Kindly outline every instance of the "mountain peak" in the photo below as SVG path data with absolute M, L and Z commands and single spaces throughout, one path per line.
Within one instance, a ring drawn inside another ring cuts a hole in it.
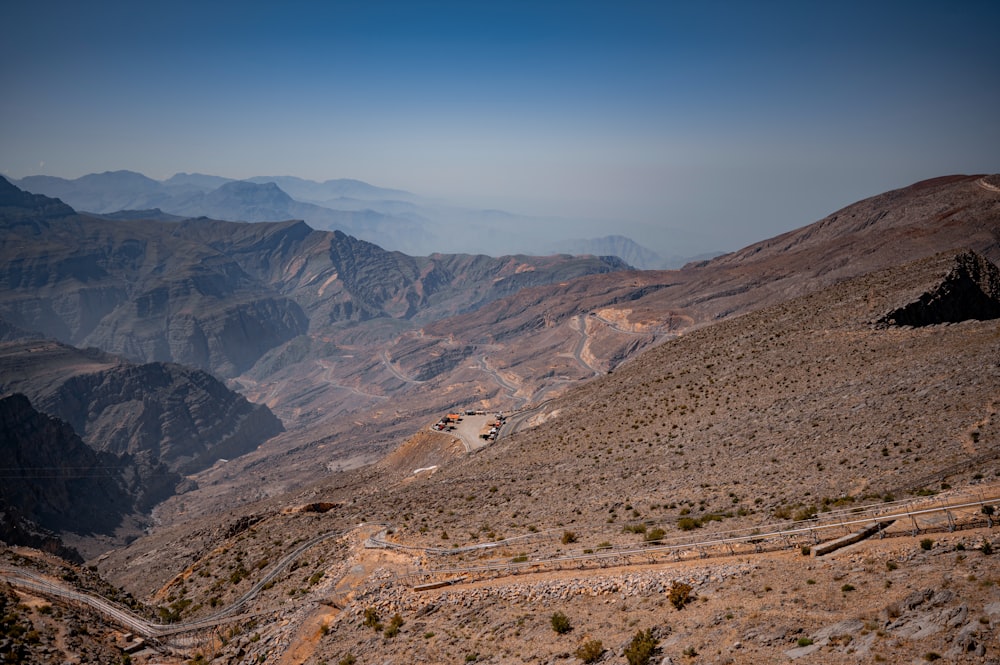
M 49 217 L 60 217 L 76 214 L 73 209 L 58 199 L 36 194 L 32 194 L 17 187 L 0 175 L 0 209 L 3 213 L 3 220 Z
M 258 183 L 247 181 L 232 181 L 222 185 L 212 193 L 222 196 L 237 196 L 248 202 L 265 202 L 272 203 L 276 202 L 287 203 L 292 203 L 293 199 L 274 182 Z

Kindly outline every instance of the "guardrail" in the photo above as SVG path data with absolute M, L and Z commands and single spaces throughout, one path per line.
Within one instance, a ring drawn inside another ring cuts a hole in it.
M 444 566 L 412 570 L 398 577 L 405 582 L 426 585 L 437 579 L 476 575 L 504 576 L 555 569 L 639 565 L 717 556 L 732 556 L 793 548 L 813 547 L 826 540 L 844 537 L 865 529 L 880 538 L 982 526 L 994 527 L 996 520 L 982 511 L 982 506 L 991 506 L 1000 501 L 996 495 L 987 496 L 983 493 L 966 492 L 950 496 L 948 501 L 929 498 L 890 502 L 826 513 L 810 520 L 717 532 L 708 538 L 691 535 L 659 540 L 640 547 L 631 546 L 607 548 L 593 552 L 521 560 L 517 557 L 503 561 L 492 561 L 462 566 Z M 514 538 L 482 545 L 508 545 Z M 425 554 L 441 553 L 438 548 L 424 548 Z M 411 551 L 420 547 L 404 546 Z M 468 553 L 474 547 L 461 548 Z M 457 550 L 444 550 L 449 554 Z
M 105 598 L 83 593 L 52 582 L 32 572 L 6 566 L 0 566 L 0 578 L 13 586 L 32 590 L 48 596 L 54 596 L 86 604 L 117 623 L 146 638 L 163 638 L 214 627 L 218 625 L 235 622 L 253 617 L 254 613 L 238 614 L 265 586 L 279 575 L 307 550 L 323 541 L 344 536 L 355 530 L 369 525 L 363 524 L 349 529 L 321 534 L 306 541 L 284 557 L 262 578 L 231 605 L 208 616 L 187 622 L 168 624 L 153 622 L 136 615 L 129 610 Z

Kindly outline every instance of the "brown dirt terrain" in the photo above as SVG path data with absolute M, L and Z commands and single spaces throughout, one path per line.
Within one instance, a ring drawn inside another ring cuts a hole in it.
M 577 570 L 502 578 L 417 594 L 398 576 L 416 567 L 534 559 L 642 543 L 659 528 L 667 539 L 695 533 L 706 540 L 732 529 L 753 529 L 829 511 L 957 488 L 979 488 L 1000 477 L 1000 329 L 996 320 L 978 320 L 973 306 L 958 322 L 911 326 L 882 325 L 884 316 L 925 297 L 933 303 L 957 265 L 954 252 L 897 265 L 963 239 L 996 259 L 1000 198 L 965 177 L 902 189 L 848 208 L 815 225 L 708 264 L 670 273 L 603 276 L 529 290 L 484 310 L 448 320 L 448 331 L 426 327 L 453 349 L 475 348 L 447 373 L 396 392 L 393 403 L 356 413 L 324 439 L 277 442 L 198 476 L 199 489 L 163 505 L 161 528 L 96 562 L 101 572 L 145 599 L 161 589 L 160 604 L 187 600 L 185 621 L 233 602 L 287 552 L 318 533 L 372 525 L 307 551 L 252 603 L 265 619 L 235 630 L 212 654 L 220 664 L 284 658 L 289 662 L 333 663 L 353 654 L 359 662 L 580 662 L 572 655 L 583 640 L 601 639 L 606 663 L 625 663 L 624 648 L 638 629 L 653 628 L 660 644 L 657 662 L 915 662 L 940 656 L 952 662 L 988 662 L 1000 658 L 995 529 L 872 539 L 819 560 L 791 551 L 636 568 Z M 451 457 L 455 445 L 429 434 L 414 437 L 382 465 L 336 471 L 345 449 L 360 457 L 403 441 L 443 405 L 512 400 L 495 376 L 508 377 L 520 398 L 548 397 L 529 428 L 473 454 Z M 586 324 L 588 362 L 625 344 L 601 341 L 601 333 L 640 343 L 607 375 L 579 386 L 584 373 L 578 317 L 594 310 L 605 320 Z M 527 537 L 500 548 L 449 555 L 363 550 L 363 536 L 378 531 L 375 523 L 388 523 L 385 537 L 403 544 L 456 550 L 506 537 Z M 669 600 L 669 589 L 678 578 L 693 586 L 695 600 L 678 611 Z M 411 379 L 424 366 L 398 348 L 391 354 L 394 370 Z M 342 607 L 323 636 L 313 630 L 326 600 Z M 354 360 L 350 387 L 361 392 L 362 364 L 383 364 L 372 355 Z M 565 612 L 574 630 L 557 636 L 549 621 L 554 612 Z M 313 502 L 335 506 L 325 512 L 287 511 Z M 364 625 L 369 607 L 377 612 L 383 630 Z M 397 612 L 403 623 L 394 637 L 383 632 Z M 412 469 L 437 463 L 437 472 L 412 476 Z M 657 346 L 649 327 L 663 325 Z M 488 355 L 492 375 L 477 360 Z
M 401 543 L 449 548 L 523 535 L 532 538 L 502 548 L 447 557 L 447 566 L 579 553 L 605 546 L 642 545 L 645 533 L 662 528 L 667 538 L 685 534 L 683 518 L 705 540 L 728 529 L 761 527 L 789 518 L 906 496 L 915 490 L 975 487 L 999 476 L 997 398 L 1000 388 L 1000 336 L 996 320 L 901 328 L 874 325 L 885 314 L 938 287 L 956 264 L 948 254 L 841 283 L 827 290 L 692 332 L 653 349 L 600 380 L 587 384 L 548 405 L 544 423 L 449 463 L 440 457 L 444 441 L 423 433 L 404 446 L 388 465 L 339 475 L 337 482 L 318 484 L 284 502 L 293 506 L 318 500 L 339 506 L 323 514 L 273 515 L 227 541 L 227 549 L 197 558 L 196 573 L 171 592 L 201 599 L 231 569 L 297 534 L 345 527 L 363 520 L 392 524 L 388 537 Z M 718 663 L 785 660 L 789 651 L 815 662 L 909 662 L 926 654 L 947 654 L 956 662 L 978 662 L 980 650 L 997 655 L 995 631 L 997 564 L 979 548 L 995 535 L 981 531 L 868 541 L 822 560 L 784 553 L 616 571 L 567 571 L 536 579 L 529 576 L 417 594 L 395 580 L 402 571 L 442 563 L 419 553 L 398 555 L 373 569 L 305 663 L 335 662 L 350 651 L 362 662 L 456 662 L 478 652 L 479 662 L 548 662 L 574 652 L 583 637 L 600 639 L 609 651 L 603 662 L 622 662 L 622 648 L 639 628 L 657 627 L 663 653 L 678 662 L 695 652 Z M 314 595 L 305 573 L 291 573 L 256 604 L 287 617 Z M 698 601 L 677 612 L 666 597 L 678 570 L 690 571 Z M 305 557 L 306 571 L 342 570 L 348 550 L 323 550 Z M 405 623 L 392 639 L 363 625 L 364 608 L 375 606 L 385 626 L 397 611 Z M 254 653 L 286 653 L 288 634 L 274 627 L 254 641 Z M 547 624 L 554 611 L 566 612 L 576 629 L 558 637 Z M 430 458 L 445 461 L 435 473 L 393 482 Z M 128 578 L 117 553 L 101 566 L 120 580 Z M 240 662 L 228 648 L 219 653 L 220 662 Z M 573 531 L 574 541 L 560 542 L 563 531 Z M 935 540 L 930 550 L 920 547 L 923 537 Z M 248 566 L 250 583 L 260 573 Z

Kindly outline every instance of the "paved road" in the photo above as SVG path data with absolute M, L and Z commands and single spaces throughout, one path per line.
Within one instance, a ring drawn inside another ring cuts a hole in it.
M 593 376 L 602 376 L 602 372 L 588 363 L 583 357 L 583 353 L 589 340 L 587 329 L 587 321 L 584 313 L 570 319 L 569 327 L 579 334 L 580 338 L 573 350 L 573 355 L 576 361 L 586 370 L 592 372 Z
M 87 604 L 113 621 L 144 637 L 157 638 L 203 629 L 232 622 L 251 615 L 240 614 L 265 586 L 279 575 L 308 549 L 323 541 L 344 536 L 352 531 L 369 525 L 360 525 L 349 530 L 324 533 L 304 542 L 284 557 L 262 578 L 242 596 L 229 606 L 211 615 L 197 620 L 171 624 L 162 624 L 151 622 L 101 597 L 82 593 L 26 570 L 9 567 L 0 567 L 0 578 L 13 586 L 29 589 L 48 596 L 54 596 Z
M 980 178 L 982 179 L 977 180 L 977 185 L 986 190 L 996 193 L 1000 193 L 1000 187 L 991 184 L 985 181 L 985 178 Z
M 498 372 L 489 366 L 486 355 L 482 355 L 478 358 L 477 363 L 481 370 L 490 375 L 493 379 L 503 390 L 507 391 L 509 398 L 515 402 L 517 408 L 525 404 L 527 400 L 522 397 L 518 397 L 517 394 L 519 387 L 510 383 Z
M 398 370 L 395 367 L 392 363 L 386 351 L 381 352 L 381 360 L 388 370 L 398 379 L 406 383 L 419 385 L 427 382 L 426 381 L 413 379 L 404 375 Z

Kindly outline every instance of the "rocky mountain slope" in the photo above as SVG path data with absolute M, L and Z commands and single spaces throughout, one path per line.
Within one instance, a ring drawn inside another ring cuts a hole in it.
M 620 269 L 621 263 L 590 258 L 483 257 L 444 255 L 421 259 L 387 251 L 341 233 L 318 232 L 299 222 L 248 225 L 200 219 L 176 223 L 113 221 L 71 214 L 58 204 L 56 218 L 40 208 L 19 207 L 25 194 L 5 181 L 0 184 L 0 204 L 16 211 L 3 218 L 4 230 L 0 245 L 5 267 L 0 274 L 0 317 L 12 324 L 78 346 L 94 346 L 141 361 L 171 361 L 207 369 L 225 377 L 246 372 L 266 351 L 314 329 L 321 331 L 327 326 L 383 319 L 403 322 L 473 308 L 528 285 Z
M 539 284 L 461 314 L 405 327 L 405 315 L 347 319 L 275 347 L 235 380 L 303 421 L 325 422 L 324 428 L 288 434 L 226 465 L 197 474 L 198 489 L 163 503 L 157 530 L 95 563 L 102 573 L 149 602 L 179 608 L 185 618 L 206 616 L 260 584 L 253 607 L 273 619 L 208 650 L 221 663 L 265 655 L 312 663 L 341 661 L 508 662 L 567 660 L 587 641 L 602 639 L 606 651 L 601 662 L 620 662 L 635 631 L 652 628 L 660 658 L 764 663 L 806 657 L 836 663 L 946 658 L 965 663 L 996 657 L 994 532 L 983 529 L 921 538 L 895 534 L 823 560 L 794 552 L 612 570 L 565 569 L 538 576 L 476 581 L 419 594 L 395 575 L 441 565 L 499 564 L 644 544 L 658 529 L 667 539 L 695 532 L 710 540 L 733 528 L 749 533 L 830 511 L 961 488 L 976 490 L 999 477 L 1000 340 L 995 319 L 1000 196 L 980 177 L 958 177 L 920 184 L 859 203 L 786 237 L 678 271 L 597 274 Z M 515 432 L 478 452 L 465 455 L 436 435 L 415 437 L 380 465 L 338 471 L 343 451 L 391 447 L 434 421 L 434 409 L 452 405 L 499 409 L 531 407 L 512 420 Z M 250 251 L 236 259 L 244 272 L 280 282 L 280 248 L 295 245 L 296 225 L 276 225 L 259 232 L 231 226 L 234 247 L 267 246 L 274 260 Z M 303 305 L 310 319 L 345 312 L 321 285 L 334 275 L 302 262 Z M 264 582 L 272 564 L 315 535 L 328 532 L 345 535 L 301 553 L 282 573 Z M 375 288 L 366 298 L 387 311 L 405 312 L 409 304 Z M 679 610 L 669 590 L 677 579 L 691 585 L 696 600 Z M 374 553 L 362 543 L 380 530 L 382 535 L 405 549 Z M 412 297 L 443 314 L 453 306 L 421 290 Z M 573 630 L 557 635 L 549 621 L 556 611 L 566 614 Z M 461 549 L 506 537 L 524 537 L 496 548 Z M 513 260 L 511 274 L 530 272 L 530 263 Z M 448 556 L 406 546 L 459 551 Z
M 668 271 L 595 274 L 529 287 L 456 316 L 447 316 L 449 300 L 421 299 L 429 313 L 419 329 L 402 327 L 403 319 L 369 319 L 356 324 L 316 329 L 267 353 L 252 370 L 239 376 L 234 383 L 253 400 L 265 403 L 289 425 L 289 433 L 214 475 L 215 493 L 228 486 L 247 501 L 292 491 L 305 480 L 377 459 L 420 426 L 455 408 L 510 410 L 538 404 L 600 374 L 619 370 L 646 349 L 728 318 L 830 286 L 865 271 L 927 256 L 933 248 L 973 247 L 984 257 L 998 256 L 1000 194 L 979 184 L 987 179 L 962 176 L 923 183 L 857 203 L 797 232 L 793 249 L 767 251 L 776 241 L 759 242 L 758 248 Z M 312 318 L 333 310 L 317 291 L 303 306 Z M 530 265 L 511 259 L 507 274 L 531 277 Z M 182 505 L 185 516 L 214 500 L 198 502 L 194 495 Z M 946 211 L 959 209 L 944 222 L 935 221 Z M 268 232 L 280 235 L 291 230 L 273 226 Z M 276 454 L 284 461 L 279 466 L 266 461 Z M 485 258 L 462 259 L 496 266 Z M 882 224 L 886 235 L 899 241 L 882 242 Z M 261 226 L 233 228 L 251 232 Z
M 94 349 L 83 350 L 47 340 L 0 343 L 0 393 L 18 392 L 27 395 L 37 409 L 66 422 L 95 450 L 121 455 L 126 454 L 158 476 L 162 466 L 181 473 L 191 473 L 209 467 L 219 459 L 244 455 L 283 430 L 281 423 L 265 406 L 252 404 L 207 373 L 173 364 L 157 363 L 137 365 Z M 150 494 L 163 497 L 163 487 Z M 150 491 L 164 484 L 159 482 L 150 484 Z
M 59 547 L 46 541 L 44 534 L 32 533 L 30 523 L 50 532 L 68 532 L 82 536 L 96 534 L 113 535 L 126 517 L 136 512 L 130 479 L 137 474 L 136 465 L 127 458 L 93 450 L 82 441 L 68 424 L 35 410 L 25 396 L 17 394 L 0 399 L 0 447 L 4 461 L 3 481 L 0 485 L 0 510 L 8 515 L 3 540 L 11 544 L 38 545 L 41 535 L 45 548 L 58 551 Z
M 508 545 L 447 556 L 405 551 L 369 555 L 359 539 L 346 551 L 318 548 L 300 559 L 305 572 L 284 575 L 257 602 L 289 623 L 283 628 L 258 630 L 256 641 L 240 639 L 216 651 L 220 662 L 237 662 L 243 654 L 304 649 L 309 663 L 344 658 L 448 662 L 473 654 L 482 662 L 520 662 L 527 653 L 565 659 L 590 638 L 604 641 L 607 662 L 622 662 L 624 649 L 637 629 L 657 629 L 663 655 L 678 660 L 695 653 L 741 662 L 774 662 L 815 643 L 824 662 L 853 662 L 858 656 L 905 663 L 915 653 L 951 654 L 960 663 L 1000 648 L 992 634 L 996 600 L 980 580 L 994 578 L 991 555 L 973 551 L 994 538 L 990 531 L 933 534 L 925 548 L 917 538 L 889 538 L 822 561 L 794 552 L 622 569 L 573 567 L 540 576 L 511 577 L 420 593 L 393 576 L 420 567 L 477 565 L 583 554 L 609 547 L 641 547 L 652 532 L 669 539 L 695 532 L 708 541 L 736 528 L 745 533 L 832 510 L 939 492 L 946 487 L 974 488 L 1000 477 L 998 395 L 1000 374 L 997 320 L 957 295 L 947 297 L 963 321 L 917 327 L 879 324 L 885 315 L 935 292 L 973 264 L 983 269 L 978 281 L 986 296 L 999 271 L 973 255 L 946 253 L 845 281 L 817 292 L 707 326 L 657 346 L 605 376 L 577 387 L 533 413 L 531 426 L 472 455 L 443 458 L 441 442 L 420 435 L 387 465 L 336 475 L 289 495 L 275 496 L 223 514 L 228 530 L 202 522 L 178 523 L 104 559 L 100 570 L 145 598 L 234 599 L 261 574 L 246 566 L 248 579 L 233 585 L 224 575 L 241 561 L 274 560 L 276 539 L 296 541 L 312 533 L 343 529 L 361 522 L 390 524 L 388 538 L 403 545 L 451 549 L 520 536 Z M 690 584 L 698 599 L 682 611 L 671 605 L 668 592 L 676 579 Z M 364 623 L 370 607 L 385 625 L 398 612 L 403 626 L 392 638 Z M 575 632 L 564 638 L 553 633 L 548 622 L 555 611 L 568 615 Z M 420 445 L 438 468 L 417 473 L 391 464 L 425 465 Z M 152 577 L 147 558 L 154 550 L 166 567 Z M 841 637 L 850 632 L 857 653 Z

